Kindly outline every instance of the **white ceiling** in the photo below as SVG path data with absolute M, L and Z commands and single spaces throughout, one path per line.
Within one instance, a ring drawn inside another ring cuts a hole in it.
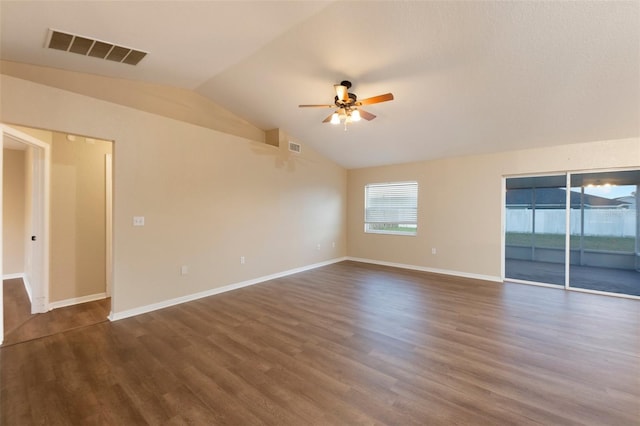
M 385 1 L 122 1 L 1 1 L 0 6 L 0 59 L 189 88 L 209 98 L 263 129 L 280 128 L 298 141 L 311 146 L 346 167 L 353 168 L 541 146 L 640 136 L 640 1 L 628 1 L 415 2 Z M 49 27 L 151 52 L 136 67 L 43 48 Z M 298 109 L 297 104 L 331 103 L 335 94 L 332 85 L 345 79 L 353 81 L 352 91 L 361 99 L 388 92 L 395 94 L 395 100 L 365 108 L 378 116 L 374 121 L 353 123 L 346 133 L 341 126 L 320 123 L 332 111 L 323 109 Z

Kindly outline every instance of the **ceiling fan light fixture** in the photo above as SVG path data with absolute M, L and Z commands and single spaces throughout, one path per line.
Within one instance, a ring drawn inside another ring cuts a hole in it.
M 302 104 L 298 106 L 302 108 L 314 107 L 319 108 L 335 108 L 333 113 L 326 117 L 322 122 L 336 125 L 344 122 L 346 131 L 347 124 L 361 121 L 363 119 L 371 122 L 377 116 L 365 110 L 360 110 L 359 107 L 394 100 L 393 93 L 388 93 L 360 100 L 357 98 L 356 94 L 347 92 L 352 87 L 351 82 L 345 80 L 339 84 L 333 85 L 336 93 L 333 104 Z

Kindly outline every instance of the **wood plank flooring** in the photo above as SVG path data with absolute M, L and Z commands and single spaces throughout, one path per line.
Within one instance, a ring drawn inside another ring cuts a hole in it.
M 344 262 L 112 323 L 107 322 L 0 349 L 0 424 L 5 425 L 55 424 L 356 425 L 363 424 L 414 425 L 638 425 L 640 417 L 640 301 L 514 284 L 491 283 L 349 262 Z
M 4 331 L 6 335 L 18 328 L 32 317 L 30 302 L 22 280 L 21 278 L 3 280 L 3 305 Z
M 5 333 L 2 346 L 6 346 L 94 324 L 106 321 L 110 310 L 110 298 L 59 308 L 45 313 L 31 314 L 31 306 L 21 278 L 14 280 L 5 280 L 3 284 Z

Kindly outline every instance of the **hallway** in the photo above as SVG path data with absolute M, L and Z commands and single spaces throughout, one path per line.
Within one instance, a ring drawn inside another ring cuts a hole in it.
M 3 280 L 4 318 L 5 333 L 3 346 L 7 346 L 95 324 L 106 321 L 110 310 L 111 298 L 55 309 L 43 314 L 31 314 L 28 296 L 21 278 Z

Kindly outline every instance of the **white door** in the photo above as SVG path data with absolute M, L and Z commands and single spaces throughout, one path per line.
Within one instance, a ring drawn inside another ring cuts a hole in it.
M 25 276 L 28 280 L 29 286 L 31 290 L 31 313 L 47 312 L 48 298 L 48 284 L 45 292 L 42 284 L 44 281 L 44 247 L 43 243 L 44 237 L 44 202 L 43 197 L 44 187 L 44 151 L 42 148 L 32 147 L 32 158 L 30 174 L 32 178 L 31 183 L 32 188 L 31 195 L 31 199 L 30 224 L 31 234 L 27 243 L 27 255 L 25 263 Z
M 32 231 L 33 241 L 28 241 L 25 263 L 25 277 L 31 290 L 32 304 L 32 313 L 44 312 L 48 311 L 49 283 L 49 254 L 48 250 L 49 238 L 49 200 L 51 151 L 48 144 L 31 136 L 0 123 L 0 147 L 4 147 L 5 141 L 11 140 L 28 145 L 33 158 L 32 167 L 28 172 L 31 176 L 32 187 L 30 227 Z M 2 176 L 2 161 L 0 161 L 0 238 L 2 235 Z M 4 337 L 2 292 L 0 290 L 0 343 Z M 0 246 L 0 278 L 3 274 L 2 263 L 2 250 Z

